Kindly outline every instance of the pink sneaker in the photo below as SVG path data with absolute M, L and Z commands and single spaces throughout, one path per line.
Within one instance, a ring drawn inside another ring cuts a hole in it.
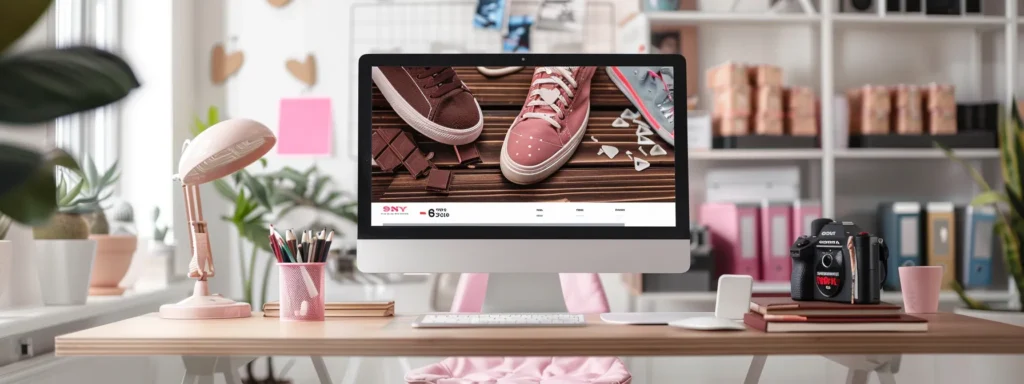
M 500 165 L 503 175 L 510 181 L 517 184 L 532 184 L 546 179 L 569 160 L 584 137 L 590 110 L 590 83 L 597 67 L 538 67 L 535 71 L 532 84 L 522 110 L 509 129 L 502 147 Z

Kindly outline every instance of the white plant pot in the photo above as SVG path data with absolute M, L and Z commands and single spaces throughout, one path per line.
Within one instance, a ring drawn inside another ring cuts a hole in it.
M 1008 383 L 1019 383 L 1024 374 L 1024 365 L 1020 356 L 1016 355 L 973 355 L 966 358 L 970 368 L 970 374 L 971 382 L 991 384 Z M 1024 327 L 1024 312 L 994 311 L 975 310 L 963 308 L 956 308 L 953 313 L 1017 326 Z
M 96 240 L 36 240 L 36 266 L 44 305 L 84 305 L 88 296 L 92 267 L 96 257 Z
M 10 264 L 3 268 L 9 270 L 2 273 L 7 274 L 6 279 L 0 279 L 0 309 L 17 308 L 29 308 L 43 306 L 38 278 L 35 257 L 35 243 L 31 228 L 14 222 L 8 231 L 6 239 L 11 245 L 11 258 L 5 262 Z
M 0 240 L 0 308 L 11 307 L 11 299 L 7 288 L 11 279 L 11 272 L 13 267 L 14 247 L 13 242 L 9 240 Z

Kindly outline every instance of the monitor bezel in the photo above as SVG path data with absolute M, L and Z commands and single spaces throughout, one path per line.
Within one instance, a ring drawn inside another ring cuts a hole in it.
M 372 172 L 372 157 L 358 155 L 358 239 L 671 239 L 690 240 L 687 161 L 677 161 L 688 157 L 685 133 L 678 138 L 675 146 L 676 224 L 670 227 L 586 227 L 572 226 L 558 227 L 482 226 L 371 226 Z M 372 112 L 371 91 L 361 91 L 371 89 L 371 68 L 377 66 L 484 66 L 491 67 L 548 65 L 577 66 L 632 66 L 673 67 L 676 93 L 682 92 L 685 101 L 686 79 L 685 73 L 686 63 L 682 55 L 660 54 L 366 54 L 359 58 L 358 109 L 358 154 L 371 153 Z M 676 114 L 676 132 L 687 132 L 686 107 Z

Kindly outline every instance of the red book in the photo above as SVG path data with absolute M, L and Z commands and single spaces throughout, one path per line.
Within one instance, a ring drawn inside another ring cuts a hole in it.
M 791 332 L 924 332 L 928 330 L 927 320 L 903 314 L 892 317 L 837 317 L 815 316 L 804 317 L 798 316 L 776 317 L 766 320 L 764 316 L 754 312 L 748 312 L 744 317 L 744 323 L 750 328 L 770 333 Z
M 765 315 L 827 316 L 832 317 L 845 317 L 849 316 L 858 317 L 890 317 L 902 314 L 901 306 L 887 303 L 871 304 L 853 304 L 833 302 L 811 301 L 796 301 L 787 296 L 783 297 L 752 297 L 750 304 L 750 311 Z

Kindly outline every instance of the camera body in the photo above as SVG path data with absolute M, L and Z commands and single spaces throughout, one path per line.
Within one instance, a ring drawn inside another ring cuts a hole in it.
M 792 258 L 791 293 L 792 299 L 800 301 L 825 301 L 855 304 L 876 304 L 880 302 L 882 284 L 885 279 L 888 254 L 888 247 L 882 238 L 863 231 L 853 222 L 836 222 L 830 219 L 823 218 L 812 221 L 812 235 L 799 237 L 791 247 L 790 253 Z

